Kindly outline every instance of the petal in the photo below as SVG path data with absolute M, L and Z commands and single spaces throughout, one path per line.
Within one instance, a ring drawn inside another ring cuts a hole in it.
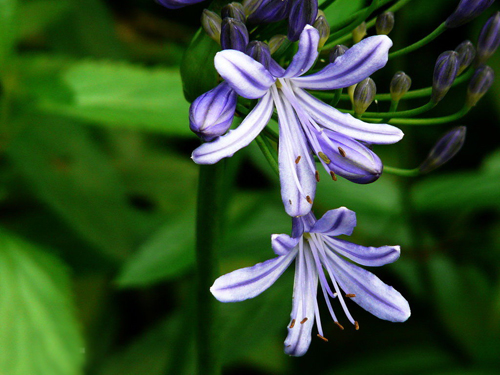
M 310 345 L 311 339 L 311 334 L 315 319 L 315 309 L 317 294 L 316 296 L 318 280 L 317 270 L 313 267 L 308 269 L 304 258 L 297 256 L 292 306 L 291 320 L 288 326 L 288 334 L 284 343 L 284 350 L 286 354 L 293 356 L 303 356 L 307 351 Z M 310 254 L 303 254 L 303 256 L 310 256 Z M 305 322 L 303 318 L 308 318 Z M 315 263 L 312 260 L 311 264 Z
M 379 124 L 367 123 L 355 118 L 349 114 L 342 113 L 301 89 L 293 88 L 296 96 L 303 107 L 316 122 L 326 128 L 343 134 L 352 138 L 374 144 L 390 144 L 398 142 L 404 135 L 401 130 L 393 126 L 385 124 Z
M 332 252 L 326 252 L 327 258 L 336 271 L 335 278 L 345 293 L 350 294 L 355 294 L 355 297 L 350 298 L 363 308 L 377 317 L 386 320 L 396 322 L 402 322 L 407 320 L 410 315 L 410 308 L 406 299 L 396 290 L 383 282 L 373 274 L 341 258 Z
M 310 69 L 314 63 L 318 55 L 319 32 L 313 27 L 307 24 L 300 36 L 299 45 L 298 50 L 289 66 L 282 77 L 284 78 L 297 77 L 302 75 Z
M 340 239 L 335 238 L 323 237 L 328 246 L 336 252 L 345 257 L 361 265 L 375 267 L 395 262 L 400 257 L 400 246 L 365 247 Z
M 256 138 L 262 130 L 267 124 L 272 114 L 273 104 L 270 93 L 268 93 L 259 101 L 255 107 L 247 116 L 241 124 L 235 129 L 222 136 L 217 138 L 212 142 L 203 144 L 193 151 L 192 158 L 197 164 L 214 164 L 223 158 L 230 157 L 236 152 L 249 144 L 252 140 Z
M 387 63 L 388 57 L 388 51 L 392 45 L 391 39 L 385 35 L 377 35 L 365 39 L 351 47 L 340 57 L 320 71 L 314 74 L 307 76 L 294 78 L 294 83 L 299 87 L 318 90 L 330 90 L 348 87 L 365 79 L 381 68 Z
M 210 290 L 216 299 L 222 302 L 236 302 L 245 300 L 257 296 L 271 286 L 281 275 L 295 258 L 297 251 L 291 251 L 286 255 L 280 256 L 255 265 L 255 266 L 243 268 L 224 275 L 216 279 Z
M 217 53 L 214 60 L 215 67 L 218 72 L 238 94 L 246 98 L 251 99 L 261 98 L 274 83 L 275 79 L 263 65 L 242 52 L 234 50 L 224 50 Z
M 276 255 L 285 255 L 289 253 L 298 243 L 301 237 L 293 238 L 285 234 L 273 234 L 271 238 L 272 238 L 272 247 Z
M 292 217 L 292 237 L 294 238 L 302 236 L 306 232 L 310 232 L 312 228 L 316 222 L 316 217 L 312 211 L 307 214 L 299 217 Z
M 310 231 L 313 233 L 321 233 L 328 236 L 351 235 L 356 224 L 356 215 L 354 211 L 350 210 L 345 207 L 340 207 L 340 208 L 328 211 L 315 224 Z

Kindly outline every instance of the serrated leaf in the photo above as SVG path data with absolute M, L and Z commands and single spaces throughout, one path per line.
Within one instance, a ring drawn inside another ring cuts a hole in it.
M 0 373 L 11 375 L 76 375 L 82 373 L 83 353 L 83 344 L 69 296 L 69 278 L 64 265 L 55 257 L 41 251 L 33 245 L 0 229 L 0 348 Z

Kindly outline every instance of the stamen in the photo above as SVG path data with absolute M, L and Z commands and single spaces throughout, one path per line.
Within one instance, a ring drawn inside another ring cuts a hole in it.
M 340 326 L 338 327 L 342 330 L 344 330 L 344 327 L 337 321 L 333 322 L 338 326 Z
M 301 156 L 298 156 L 295 161 L 296 165 L 297 164 L 300 162 L 301 158 Z
M 317 334 L 317 338 L 318 337 L 323 340 L 323 341 L 328 342 L 328 339 L 319 334 Z
M 304 324 L 308 319 L 306 316 L 300 323 L 300 324 Z
M 294 319 L 293 318 L 289 327 L 290 329 L 294 327 L 296 320 Z
M 339 152 L 340 153 L 342 157 L 346 157 L 346 153 L 345 152 L 342 148 L 342 147 L 339 146 L 338 148 Z
M 318 155 L 326 164 L 330 164 L 331 162 L 331 161 L 324 153 L 320 151 L 319 153 L 318 151 Z
M 289 200 L 289 204 L 292 205 L 292 202 L 290 198 Z
M 359 330 L 359 324 L 356 320 L 354 324 L 355 325 L 355 329 L 358 330 Z
M 337 181 L 337 179 L 336 174 L 332 171 L 330 171 L 330 174 L 333 180 L 333 181 Z
M 306 199 L 308 203 L 313 204 L 313 202 L 309 195 L 305 197 L 307 198 Z
M 316 169 L 315 173 L 315 177 L 318 183 L 320 180 L 320 178 L 319 173 Z
M 353 298 L 357 296 L 354 294 L 346 294 L 345 296 L 348 298 Z

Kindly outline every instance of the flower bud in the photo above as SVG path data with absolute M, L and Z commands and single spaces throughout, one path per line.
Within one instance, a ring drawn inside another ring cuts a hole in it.
M 432 90 L 431 101 L 435 103 L 441 101 L 451 87 L 457 75 L 459 63 L 458 54 L 454 51 L 446 51 L 438 57 L 434 70 Z
M 270 49 L 266 43 L 258 41 L 253 41 L 248 44 L 246 51 L 246 54 L 250 56 L 255 60 L 259 62 L 263 65 L 268 69 L 270 68 L 271 54 Z
M 486 23 L 483 27 L 480 34 L 478 41 L 477 52 L 477 64 L 478 66 L 485 63 L 487 59 L 489 59 L 498 47 L 500 43 L 500 12 L 496 12 Z
M 388 35 L 392 30 L 394 26 L 395 21 L 394 18 L 394 13 L 390 12 L 384 12 L 377 17 L 376 22 L 376 28 L 377 34 L 382 35 Z
M 452 28 L 460 26 L 467 23 L 480 14 L 492 4 L 495 0 L 461 0 L 455 11 L 449 16 L 445 22 L 448 28 Z
M 169 9 L 176 9 L 195 4 L 205 0 L 157 0 L 159 4 L 160 4 Z
M 276 35 L 272 36 L 268 43 L 271 54 L 274 54 L 283 44 L 287 39 L 286 35 L 278 34 Z
M 466 126 L 460 126 L 455 128 L 454 128 L 441 137 L 434 146 L 427 157 L 419 167 L 420 173 L 428 173 L 443 165 L 459 152 L 464 143 L 466 134 Z
M 464 70 L 470 66 L 475 57 L 476 52 L 474 47 L 472 43 L 468 40 L 466 40 L 459 45 L 454 51 L 458 53 L 459 66 L 457 76 L 461 74 Z
M 407 74 L 402 71 L 397 71 L 393 77 L 390 84 L 390 89 L 391 97 L 393 101 L 398 102 L 409 90 L 411 86 L 412 80 Z
M 317 18 L 313 25 L 313 27 L 317 29 L 319 32 L 320 37 L 319 42 L 318 49 L 320 49 L 324 46 L 330 35 L 330 27 L 323 12 L 321 11 L 320 10 Z
M 221 31 L 221 36 L 220 41 L 222 49 L 235 49 L 244 53 L 249 42 L 249 36 L 248 31 L 244 23 L 238 20 L 231 18 L 226 18 L 222 20 Z
M 246 17 L 245 11 L 242 4 L 237 2 L 233 2 L 224 6 L 221 10 L 221 15 L 222 19 L 227 18 L 232 18 L 238 20 L 245 23 Z
M 342 55 L 348 50 L 348 47 L 344 45 L 336 45 L 331 51 L 329 57 L 329 59 L 330 63 L 334 63 L 335 60 Z
M 471 107 L 475 105 L 489 89 L 493 83 L 494 79 L 494 72 L 492 68 L 488 66 L 484 65 L 476 70 L 474 74 L 469 83 L 467 92 L 466 101 L 466 106 Z
M 251 0 L 243 2 L 243 6 L 248 14 L 248 22 L 255 24 L 276 22 L 284 19 L 288 17 L 291 4 L 291 0 Z
M 202 14 L 201 21 L 202 26 L 204 30 L 210 37 L 212 39 L 218 43 L 220 43 L 221 28 L 221 24 L 222 20 L 220 16 L 214 12 L 207 9 L 205 9 Z
M 216 87 L 198 97 L 191 105 L 189 113 L 190 129 L 202 139 L 205 141 L 210 141 L 219 136 L 225 134 L 230 127 L 234 116 L 237 102 L 237 93 L 225 82 L 223 82 Z
M 355 44 L 359 42 L 366 36 L 367 32 L 367 27 L 365 22 L 362 22 L 360 25 L 355 28 L 352 32 L 353 40 Z
M 316 19 L 318 12 L 318 0 L 294 0 L 291 6 L 289 17 L 288 38 L 292 41 L 297 41 L 306 25 L 312 25 Z
M 372 78 L 366 78 L 366 79 L 357 84 L 353 94 L 353 98 L 354 110 L 357 115 L 363 114 L 373 101 L 376 93 L 376 85 Z

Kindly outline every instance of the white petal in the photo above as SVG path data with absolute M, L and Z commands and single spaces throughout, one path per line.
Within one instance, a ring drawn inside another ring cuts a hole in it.
M 295 77 L 301 76 L 311 68 L 315 61 L 318 55 L 319 32 L 313 27 L 307 24 L 300 36 L 298 51 L 294 56 L 290 64 L 283 75 L 284 78 Z

